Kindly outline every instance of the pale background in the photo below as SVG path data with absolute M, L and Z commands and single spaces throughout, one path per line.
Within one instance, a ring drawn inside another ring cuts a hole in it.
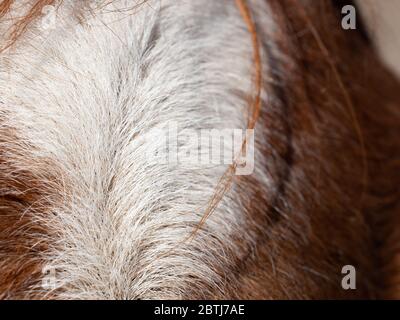
M 397 74 L 400 78 L 400 0 L 357 0 L 370 32 L 373 36 L 377 47 L 385 61 Z

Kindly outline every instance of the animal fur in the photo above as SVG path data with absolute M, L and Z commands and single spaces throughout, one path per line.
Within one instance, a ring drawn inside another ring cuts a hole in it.
M 340 17 L 330 1 L 247 0 L 257 31 L 263 71 L 262 111 L 256 127 L 256 167 L 253 175 L 237 177 L 204 225 L 191 237 L 227 168 L 223 165 L 195 168 L 149 161 L 146 152 L 150 149 L 166 152 L 153 129 L 165 127 L 171 121 L 179 122 L 179 129 L 245 128 L 247 110 L 254 88 L 253 46 L 248 28 L 233 0 L 165 1 L 148 1 L 137 7 L 135 1 L 116 1 L 103 6 L 58 4 L 56 29 L 42 30 L 39 18 L 29 22 L 22 33 L 12 31 L 11 13 L 26 8 L 10 5 L 0 25 L 4 35 L 0 67 L 0 296 L 5 299 L 165 299 L 172 298 L 195 299 L 294 299 L 399 297 L 396 231 L 399 205 L 399 83 L 382 65 L 370 44 L 359 32 L 340 30 Z M 341 286 L 341 267 L 350 264 L 357 269 L 357 290 L 344 291 Z M 51 289 L 43 286 L 46 270 L 54 270 L 56 281 Z M 18 40 L 9 42 L 13 35 L 18 34 Z

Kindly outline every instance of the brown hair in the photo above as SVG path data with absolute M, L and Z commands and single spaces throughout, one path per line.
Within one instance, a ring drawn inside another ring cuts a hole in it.
M 7 42 L 0 47 L 2 51 L 12 46 L 16 42 L 18 38 L 22 36 L 29 27 L 36 19 L 42 15 L 43 8 L 48 5 L 53 5 L 57 0 L 37 0 L 33 2 L 28 10 L 20 17 L 7 17 L 13 6 L 17 6 L 16 0 L 2 0 L 0 3 L 0 19 L 12 19 L 9 30 L 5 33 L 9 36 L 7 36 Z

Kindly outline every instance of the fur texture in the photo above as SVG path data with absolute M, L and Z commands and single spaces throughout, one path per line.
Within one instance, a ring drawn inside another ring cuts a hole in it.
M 0 66 L 0 213 L 4 222 L 0 227 L 0 271 L 0 295 L 5 298 L 118 299 L 192 298 L 360 298 L 381 296 L 393 282 L 384 267 L 397 268 L 393 263 L 394 250 L 388 243 L 394 232 L 387 227 L 397 211 L 399 173 L 398 168 L 398 83 L 380 64 L 369 46 L 356 32 L 339 30 L 338 17 L 327 0 L 311 7 L 308 1 L 248 1 L 259 35 L 263 65 L 262 114 L 256 129 L 256 165 L 254 175 L 235 178 L 235 182 L 195 237 L 189 238 L 201 219 L 226 166 L 193 167 L 152 162 L 145 155 L 150 148 L 165 152 L 159 136 L 151 131 L 177 121 L 180 129 L 245 128 L 247 107 L 253 91 L 252 43 L 246 25 L 232 0 L 165 1 L 148 1 L 136 9 L 130 1 L 116 1 L 104 7 L 93 7 L 84 14 L 67 2 L 59 6 L 55 30 L 43 30 L 37 19 L 14 46 L 3 53 Z M 348 264 L 356 265 L 359 289 L 345 292 L 341 287 L 341 267 Z M 47 276 L 45 270 L 54 270 L 56 282 L 49 288 L 42 286 Z M 323 48 L 312 27 L 323 35 L 330 34 Z M 368 71 L 367 63 L 376 66 Z M 1 28 L 8 28 L 6 19 Z
M 223 289 L 231 259 L 244 255 L 244 250 L 233 238 L 241 233 L 246 224 L 241 198 L 228 197 L 195 239 L 184 242 L 198 223 L 219 179 L 226 167 L 218 166 L 199 171 L 188 168 L 148 162 L 146 151 L 160 143 L 160 137 L 151 135 L 151 129 L 164 126 L 170 121 L 178 121 L 180 130 L 188 128 L 244 128 L 244 114 L 247 104 L 246 96 L 251 86 L 251 43 L 236 7 L 224 1 L 210 5 L 204 1 L 185 3 L 165 1 L 160 9 L 158 2 L 144 6 L 133 15 L 119 13 L 127 4 L 121 2 L 107 8 L 118 13 L 97 13 L 88 26 L 85 22 L 78 28 L 67 7 L 61 7 L 56 30 L 49 32 L 46 37 L 34 36 L 12 54 L 9 68 L 22 73 L 12 72 L 9 79 L 2 67 L 2 110 L 4 117 L 2 128 L 16 128 L 17 141 L 22 142 L 10 146 L 9 162 L 19 170 L 30 170 L 42 180 L 41 172 L 57 168 L 55 181 L 48 184 L 61 196 L 58 202 L 50 201 L 44 217 L 28 212 L 58 234 L 44 253 L 47 267 L 57 269 L 57 279 L 63 282 L 62 298 L 178 298 L 186 295 L 204 297 L 214 294 L 215 287 Z M 258 169 L 259 179 L 268 181 L 265 170 Z M 41 167 L 39 159 L 48 159 L 53 165 Z M 36 171 L 28 162 L 38 159 Z M 251 233 L 243 237 L 251 243 Z M 236 46 L 229 45 L 236 38 Z

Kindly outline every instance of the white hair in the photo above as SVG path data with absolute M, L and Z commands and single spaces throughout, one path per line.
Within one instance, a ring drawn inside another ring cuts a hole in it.
M 45 171 L 63 183 L 52 191 L 59 194 L 59 201 L 52 201 L 46 213 L 36 214 L 53 234 L 49 249 L 44 254 L 46 270 L 55 269 L 60 298 L 99 299 L 169 298 L 222 296 L 230 278 L 231 262 L 247 253 L 253 237 L 248 231 L 249 194 L 240 193 L 237 186 L 233 186 L 196 236 L 188 239 L 200 221 L 221 177 L 227 169 L 227 165 L 216 165 L 194 169 L 186 166 L 150 162 L 145 152 L 150 148 L 163 152 L 159 136 L 152 134 L 152 129 L 165 127 L 171 120 L 179 123 L 179 130 L 209 128 L 245 128 L 248 100 L 252 90 L 252 45 L 246 25 L 233 1 L 183 0 L 150 1 L 131 11 L 123 10 L 131 1 L 118 1 L 76 23 L 76 17 L 65 13 L 71 10 L 67 3 L 59 7 L 55 27 L 42 30 L 41 20 L 24 37 L 3 65 L 18 72 L 8 73 L 6 68 L 0 67 L 1 111 L 6 120 L 2 125 L 16 129 L 18 145 L 14 146 L 12 160 L 16 168 L 28 168 L 43 180 Z M 268 178 L 261 154 L 257 152 L 255 174 L 262 189 L 268 185 Z M 267 3 L 253 1 L 253 6 L 268 12 Z M 265 30 L 272 28 L 272 22 L 267 22 Z

